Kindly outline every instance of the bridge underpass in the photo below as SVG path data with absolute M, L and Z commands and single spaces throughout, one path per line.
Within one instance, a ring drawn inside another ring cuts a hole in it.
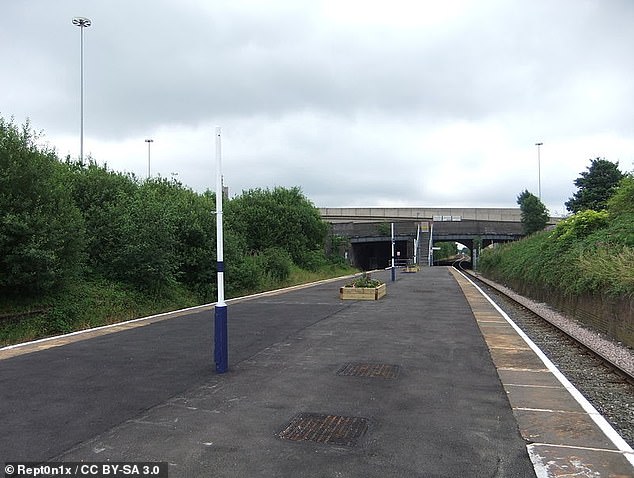
M 390 266 L 392 259 L 392 243 L 390 238 L 354 238 L 350 240 L 351 251 L 349 255 L 351 261 L 354 266 L 366 271 L 369 270 L 380 269 Z M 409 260 L 413 259 L 413 251 L 414 247 L 411 239 L 407 238 L 406 240 L 400 239 L 394 241 L 394 252 L 398 260 Z
M 415 254 L 419 265 L 428 265 L 430 247 L 441 242 L 458 242 L 473 251 L 474 243 L 480 243 L 482 248 L 494 243 L 514 241 L 524 236 L 519 214 L 497 214 L 496 220 L 484 219 L 477 220 L 471 219 L 466 220 L 458 216 L 436 216 L 436 220 L 410 220 L 387 218 L 380 220 L 371 220 L 367 214 L 356 220 L 350 217 L 324 218 L 332 224 L 332 233 L 346 239 L 348 244 L 344 252 L 351 264 L 364 270 L 370 270 L 389 266 L 391 262 L 391 247 L 390 224 L 394 222 L 395 236 L 395 256 L 399 263 L 413 263 Z M 414 250 L 418 231 L 418 247 Z M 490 218 L 490 214 L 479 214 Z
M 462 244 L 470 250 L 470 255 L 473 259 L 474 253 L 474 243 L 479 242 L 481 249 L 485 248 L 493 244 L 511 242 L 524 237 L 523 227 L 522 223 L 506 222 L 484 221 L 464 221 L 460 222 L 442 222 L 434 223 L 433 228 L 433 244 L 444 242 L 457 242 Z

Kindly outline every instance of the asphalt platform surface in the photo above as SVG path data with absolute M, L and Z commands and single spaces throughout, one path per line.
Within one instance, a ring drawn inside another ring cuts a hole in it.
M 505 393 L 473 315 L 461 289 L 445 267 L 433 267 L 414 274 L 398 273 L 394 284 L 386 271 L 374 275 L 388 283 L 388 295 L 379 301 L 343 301 L 338 298 L 339 281 L 229 305 L 229 372 L 218 376 L 213 369 L 213 311 L 193 313 L 139 327 L 0 360 L 0 461 L 168 461 L 170 477 L 530 477 L 536 476 Z

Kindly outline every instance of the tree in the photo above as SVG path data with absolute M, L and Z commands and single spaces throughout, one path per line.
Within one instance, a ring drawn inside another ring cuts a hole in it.
M 324 244 L 328 229 L 327 224 L 321 219 L 319 212 L 298 187 L 290 188 L 277 187 L 272 190 L 256 189 L 245 191 L 239 196 L 227 202 L 226 213 L 227 227 L 240 235 L 246 240 L 247 250 L 253 253 L 261 253 L 271 248 L 282 248 L 291 256 L 294 263 L 303 268 L 314 269 L 319 266 L 319 259 L 324 260 Z
M 591 159 L 591 165 L 573 182 L 578 189 L 576 193 L 565 203 L 566 208 L 573 213 L 589 209 L 598 211 L 606 208 L 608 199 L 612 196 L 624 175 L 618 168 L 618 162 L 614 163 L 601 158 Z
M 526 190 L 518 196 L 517 201 L 521 210 L 521 221 L 523 225 L 525 234 L 529 235 L 544 229 L 548 221 L 549 217 L 547 209 L 541 201 L 533 194 Z
M 71 192 L 75 204 L 81 212 L 86 226 L 87 260 L 90 271 L 108 278 L 114 277 L 121 272 L 119 266 L 114 266 L 113 262 L 119 255 L 130 239 L 123 234 L 124 223 L 129 220 L 128 205 L 132 200 L 139 186 L 134 177 L 109 170 L 107 167 L 98 165 L 89 158 L 87 163 L 67 161 L 66 165 L 70 174 L 72 187 Z

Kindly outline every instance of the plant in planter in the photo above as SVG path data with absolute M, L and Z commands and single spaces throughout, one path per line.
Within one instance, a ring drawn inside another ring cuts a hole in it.
M 361 277 L 357 278 L 345 286 L 340 288 L 340 299 L 359 300 L 377 300 L 386 295 L 386 283 L 371 278 L 370 275 L 364 272 Z

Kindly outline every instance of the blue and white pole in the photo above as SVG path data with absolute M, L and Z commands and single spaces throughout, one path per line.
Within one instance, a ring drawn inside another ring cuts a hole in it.
M 217 243 L 217 289 L 218 299 L 214 309 L 215 313 L 214 330 L 214 355 L 216 370 L 217 373 L 225 373 L 228 369 L 228 344 L 227 321 L 227 307 L 224 297 L 224 283 L 223 218 L 223 192 L 221 158 L 221 131 L 220 127 L 216 127 L 216 155 L 217 167 L 216 190 L 216 209 Z
M 395 249 L 394 228 L 394 224 L 392 221 L 391 226 L 391 254 L 392 258 L 391 265 L 391 281 L 394 282 L 395 280 Z
M 433 266 L 433 226 L 434 224 L 432 220 L 430 223 L 430 231 L 428 249 L 428 264 L 430 267 Z

